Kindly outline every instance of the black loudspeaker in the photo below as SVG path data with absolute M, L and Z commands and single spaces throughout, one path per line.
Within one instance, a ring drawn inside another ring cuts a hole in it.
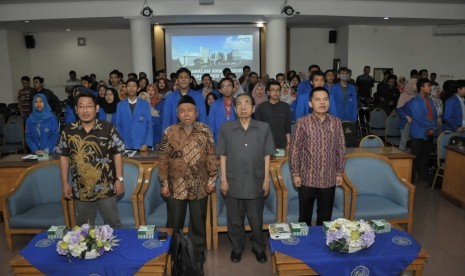
M 329 33 L 329 43 L 336 43 L 337 41 L 337 31 L 335 30 L 330 30 Z
M 33 36 L 31 35 L 26 35 L 25 38 L 26 48 L 30 49 L 35 48 L 35 40 Z

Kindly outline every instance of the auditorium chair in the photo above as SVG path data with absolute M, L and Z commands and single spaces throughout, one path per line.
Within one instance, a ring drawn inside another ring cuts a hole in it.
M 351 208 L 350 219 L 362 219 L 366 220 L 379 219 L 384 219 L 396 224 L 405 224 L 408 232 L 412 234 L 413 220 L 413 211 L 415 188 L 412 184 L 401 178 L 397 175 L 390 162 L 386 157 L 369 153 L 352 153 L 346 155 L 345 169 L 343 176 L 344 180 L 351 189 L 354 197 L 351 203 Z
M 60 162 L 57 160 L 37 164 L 27 169 L 20 175 L 12 192 L 4 198 L 2 198 L 2 206 L 5 229 L 6 239 L 9 249 L 13 250 L 13 244 L 12 235 L 17 234 L 35 234 L 46 230 L 53 225 L 63 225 L 70 226 L 66 201 L 62 197 L 62 184 L 60 172 Z
M 283 221 L 288 223 L 293 222 L 299 222 L 299 205 L 298 190 L 293 184 L 288 160 L 284 158 L 277 166 L 277 176 L 280 185 L 283 191 Z M 350 188 L 344 183 L 336 188 L 331 221 L 338 218 L 349 218 L 350 212 L 350 206 L 352 194 Z M 317 212 L 316 214 L 317 204 L 315 200 L 313 211 L 312 220 L 316 222 Z
M 141 188 L 143 181 L 143 169 L 141 163 L 132 159 L 124 158 L 123 164 L 124 194 L 117 198 L 117 207 L 121 220 L 121 228 L 138 228 L 140 225 L 137 200 L 137 196 Z M 76 211 L 70 211 L 70 221 L 72 226 L 76 226 L 76 217 L 75 213 L 77 211 L 73 199 L 69 201 L 69 210 L 76 210 Z M 102 218 L 99 212 L 97 212 L 97 216 L 95 222 L 96 225 L 103 225 L 104 223 Z

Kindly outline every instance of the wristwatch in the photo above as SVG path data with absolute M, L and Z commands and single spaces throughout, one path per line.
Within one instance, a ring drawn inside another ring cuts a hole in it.
M 125 181 L 123 180 L 125 179 L 121 176 L 116 178 L 121 182 Z

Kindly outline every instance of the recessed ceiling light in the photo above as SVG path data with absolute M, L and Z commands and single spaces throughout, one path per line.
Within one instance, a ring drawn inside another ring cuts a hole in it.
M 258 22 L 256 25 L 256 26 L 261 28 L 262 27 L 265 25 L 261 22 Z
M 387 17 L 382 18 L 385 20 L 389 20 L 391 18 Z
M 66 32 L 70 32 L 72 30 L 68 28 L 67 27 Z
M 29 20 L 25 20 L 24 23 L 30 23 L 30 21 Z

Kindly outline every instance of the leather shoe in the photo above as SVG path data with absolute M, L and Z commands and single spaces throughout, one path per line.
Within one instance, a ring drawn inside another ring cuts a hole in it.
M 241 253 L 236 253 L 233 251 L 232 251 L 230 256 L 230 260 L 234 263 L 237 263 L 241 261 Z
M 261 263 L 266 263 L 267 261 L 267 257 L 265 252 L 261 252 L 259 253 L 254 249 L 252 249 L 253 254 L 256 256 L 256 260 Z

